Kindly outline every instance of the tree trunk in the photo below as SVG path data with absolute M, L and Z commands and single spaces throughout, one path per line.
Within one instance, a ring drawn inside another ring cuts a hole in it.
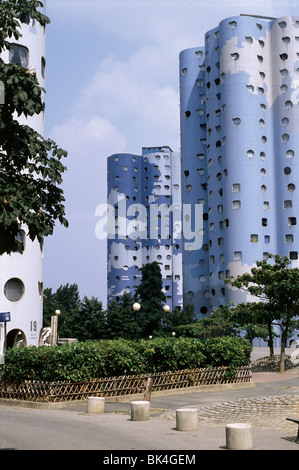
M 291 314 L 289 307 L 287 307 L 287 312 L 285 324 L 283 330 L 282 328 L 281 341 L 281 348 L 280 367 L 280 372 L 284 372 L 285 370 L 285 349 L 287 341 L 289 327 Z
M 268 325 L 268 330 L 269 336 L 268 345 L 270 349 L 270 357 L 273 357 L 274 355 L 274 345 L 273 336 L 272 327 L 271 323 L 269 324 Z
M 285 328 L 282 332 L 281 339 L 281 346 L 280 363 L 280 372 L 284 372 L 285 370 L 285 350 L 286 338 L 286 334 L 287 332 Z

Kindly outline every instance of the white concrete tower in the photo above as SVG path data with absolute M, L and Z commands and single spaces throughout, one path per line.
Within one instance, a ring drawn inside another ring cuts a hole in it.
M 22 341 L 23 346 L 38 346 L 41 341 L 43 306 L 42 292 L 43 288 L 43 248 L 38 241 L 33 242 L 25 235 L 27 227 L 24 227 L 24 243 L 25 247 L 23 255 L 18 253 L 0 256 L 0 312 L 10 312 L 11 321 L 6 323 L 7 347 L 13 346 L 18 341 Z M 46 61 L 45 57 L 46 41 L 46 35 L 45 28 L 31 18 L 28 23 L 22 26 L 22 36 L 17 42 L 11 39 L 13 46 L 10 50 L 3 53 L 2 57 L 4 61 L 16 63 L 32 71 L 36 71 L 38 81 L 41 87 L 45 87 L 45 77 Z M 27 119 L 21 116 L 18 120 L 22 124 L 26 124 L 42 135 L 44 134 L 44 112 Z M 45 0 L 44 2 L 43 13 L 45 13 Z

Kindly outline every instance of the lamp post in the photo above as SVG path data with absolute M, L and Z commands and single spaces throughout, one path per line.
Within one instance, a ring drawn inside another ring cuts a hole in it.
M 163 307 L 165 314 L 166 312 L 166 331 L 168 335 L 168 314 L 170 310 L 170 306 L 166 305 Z
M 58 317 L 60 314 L 61 313 L 60 310 L 55 310 L 55 315 L 53 316 L 51 316 L 51 328 L 52 346 L 53 346 L 57 344 L 57 340 L 58 324 Z
M 140 305 L 138 302 L 135 302 L 133 305 L 133 310 L 135 311 L 136 327 L 136 341 L 138 341 L 138 311 L 139 311 L 141 306 Z

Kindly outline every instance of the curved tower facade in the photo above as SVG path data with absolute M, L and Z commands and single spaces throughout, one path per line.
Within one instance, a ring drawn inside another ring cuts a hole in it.
M 298 266 L 299 152 L 299 110 L 298 106 L 299 90 L 299 17 L 288 17 L 273 19 L 244 16 L 226 18 L 215 28 L 205 33 L 205 46 L 182 51 L 180 56 L 181 142 L 182 176 L 182 203 L 197 202 L 204 204 L 203 217 L 204 240 L 200 249 L 189 252 L 183 251 L 184 274 L 183 279 L 184 303 L 193 303 L 199 316 L 209 312 L 223 304 L 238 303 L 252 300 L 246 294 L 225 284 L 225 278 L 248 272 L 257 261 L 268 257 L 269 253 L 289 256 L 293 266 Z
M 156 261 L 160 264 L 163 281 L 163 290 L 166 296 L 166 303 L 172 308 L 182 306 L 182 268 L 181 227 L 180 156 L 168 147 L 142 148 L 142 155 L 124 154 L 116 154 L 108 157 L 108 205 L 112 222 L 109 224 L 108 239 L 108 301 L 117 300 L 126 292 L 134 293 L 134 289 L 139 283 L 141 279 L 141 274 L 139 270 L 144 264 Z
M 43 248 L 39 242 L 32 242 L 26 235 L 26 226 L 21 234 L 25 248 L 23 254 L 4 255 L 0 257 L 0 296 L 1 312 L 10 312 L 11 321 L 6 323 L 7 345 L 12 346 L 19 340 L 26 346 L 32 345 L 36 346 L 40 345 L 41 337 L 43 305 L 42 299 L 43 283 Z M 46 62 L 45 55 L 46 39 L 45 28 L 31 19 L 27 24 L 22 26 L 22 36 L 17 43 L 11 40 L 13 47 L 4 53 L 2 57 L 5 62 L 12 62 L 36 72 L 40 87 L 45 87 L 45 76 Z M 26 119 L 22 116 L 18 119 L 21 124 L 27 124 L 43 136 L 44 130 L 44 115 L 42 113 Z

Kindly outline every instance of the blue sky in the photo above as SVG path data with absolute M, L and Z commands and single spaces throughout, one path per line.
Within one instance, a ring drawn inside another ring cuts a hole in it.
M 47 0 L 47 14 L 52 21 L 47 30 L 46 136 L 53 139 L 69 153 L 65 163 L 68 169 L 62 186 L 65 194 L 67 215 L 70 225 L 68 229 L 56 226 L 53 236 L 45 239 L 44 287 L 51 287 L 54 291 L 62 284 L 78 284 L 81 296 L 98 297 L 106 306 L 106 241 L 96 239 L 95 226 L 99 219 L 95 215 L 95 207 L 106 202 L 106 160 L 109 155 L 124 152 L 140 154 L 142 147 L 168 145 L 175 151 L 179 151 L 179 106 L 178 59 L 180 51 L 187 48 L 203 45 L 205 32 L 217 26 L 222 19 L 243 13 L 275 17 L 299 14 L 298 0 L 269 0 L 259 1 L 231 0 L 227 1 L 203 0 Z

